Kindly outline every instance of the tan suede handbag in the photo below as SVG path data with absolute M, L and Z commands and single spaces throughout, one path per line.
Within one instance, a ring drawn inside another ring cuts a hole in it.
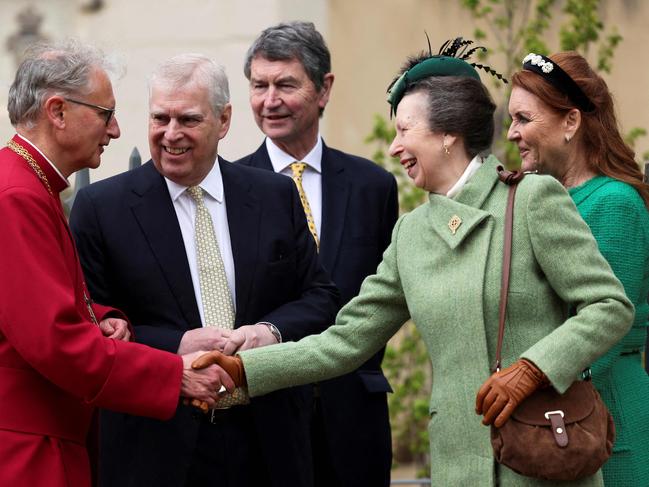
M 537 390 L 520 404 L 501 428 L 491 427 L 491 441 L 496 461 L 522 475 L 541 479 L 566 481 L 579 479 L 595 474 L 610 456 L 615 436 L 615 427 L 611 416 L 600 396 L 590 381 L 589 370 L 586 380 L 579 380 L 573 383 L 564 394 L 560 394 L 551 386 Z M 524 173 L 510 172 L 499 167 L 499 178 L 510 186 L 505 218 L 505 233 L 499 319 L 499 333 L 494 371 L 500 370 L 502 344 L 504 333 L 511 258 L 514 201 L 517 183 L 524 177 Z

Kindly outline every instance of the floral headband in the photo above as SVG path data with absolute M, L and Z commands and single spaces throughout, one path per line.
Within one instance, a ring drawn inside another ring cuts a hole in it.
M 591 112 L 595 110 L 595 106 L 578 85 L 559 65 L 548 58 L 544 56 L 533 53 L 529 53 L 523 60 L 523 69 L 538 74 L 558 90 L 565 95 L 583 112 Z
M 440 49 L 438 55 L 433 55 L 428 41 L 429 57 L 420 62 L 406 71 L 392 82 L 388 88 L 387 100 L 391 107 L 390 115 L 395 114 L 398 105 L 410 85 L 419 80 L 430 77 L 445 76 L 471 77 L 480 81 L 480 77 L 476 68 L 484 70 L 506 83 L 508 82 L 504 77 L 488 66 L 477 63 L 470 63 L 466 60 L 477 50 L 486 51 L 485 47 L 479 46 L 469 49 L 470 44 L 474 42 L 470 40 L 465 40 L 461 37 L 457 37 L 453 41 L 447 40 Z

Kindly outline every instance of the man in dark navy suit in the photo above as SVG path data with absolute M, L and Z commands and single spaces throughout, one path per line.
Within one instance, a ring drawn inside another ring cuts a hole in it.
M 394 177 L 371 161 L 327 147 L 319 134 L 319 119 L 329 99 L 334 78 L 331 72 L 330 54 L 325 42 L 312 23 L 292 22 L 271 27 L 263 31 L 248 50 L 244 71 L 249 80 L 250 102 L 256 121 L 266 138 L 256 152 L 238 161 L 244 165 L 270 170 L 290 176 L 296 180 L 314 239 L 318 244 L 323 264 L 340 290 L 343 304 L 356 296 L 365 277 L 374 273 L 390 240 L 392 228 L 398 216 L 397 188 Z M 353 373 L 316 385 L 312 437 L 316 485 L 323 487 L 379 487 L 389 485 L 391 461 L 391 440 L 386 393 L 392 391 L 380 367 L 383 355 L 382 351 Z
M 180 55 L 162 64 L 150 80 L 149 142 L 152 160 L 139 168 L 92 185 L 79 192 L 70 217 L 90 291 L 97 303 L 118 305 L 131 317 L 137 341 L 174 353 L 223 348 L 230 338 L 242 349 L 294 340 L 321 331 L 333 322 L 339 304 L 338 293 L 320 263 L 315 243 L 309 232 L 297 189 L 290 179 L 261 170 L 228 163 L 217 156 L 218 142 L 227 134 L 231 116 L 227 78 L 222 67 L 201 55 Z M 310 448 L 309 422 L 313 388 L 299 387 L 249 400 L 242 390 L 239 398 L 223 397 L 223 404 L 231 400 L 240 404 L 205 415 L 190 407 L 181 405 L 172 421 L 164 422 L 120 414 L 102 413 L 100 477 L 102 487 L 146 486 L 311 487 L 314 481 L 310 456 L 302 454 Z

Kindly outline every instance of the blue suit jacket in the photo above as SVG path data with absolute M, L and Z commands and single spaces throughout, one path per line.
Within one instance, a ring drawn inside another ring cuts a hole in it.
M 371 161 L 330 148 L 324 144 L 321 162 L 322 176 L 322 222 L 320 235 L 320 255 L 323 264 L 340 291 L 343 305 L 356 296 L 365 277 L 374 274 L 384 251 L 390 243 L 392 229 L 398 217 L 397 185 L 393 176 Z M 332 460 L 339 476 L 346 485 L 366 485 L 376 487 L 388 484 L 391 464 L 391 439 L 386 397 L 391 388 L 381 369 L 383 349 L 354 372 L 320 384 L 321 398 Z M 265 142 L 256 151 L 236 162 L 241 164 L 273 171 Z
M 98 303 L 112 303 L 124 311 L 133 323 L 137 341 L 175 353 L 184 331 L 201 326 L 200 318 L 179 224 L 164 180 L 150 161 L 141 167 L 91 185 L 78 193 L 70 218 L 89 288 Z M 294 184 L 285 177 L 219 160 L 223 181 L 235 270 L 236 310 L 235 327 L 262 321 L 274 322 L 286 342 L 319 332 L 333 322 L 339 304 L 338 293 L 320 263 Z M 190 407 L 180 406 L 175 417 L 169 423 L 112 413 L 104 414 L 101 475 L 104 485 L 140 485 L 173 486 L 184 485 L 185 472 L 195 446 L 199 423 Z M 264 454 L 263 459 L 273 478 L 273 485 L 310 485 L 310 459 L 302 453 L 308 448 L 307 413 L 302 419 L 298 414 L 311 399 L 309 388 L 302 387 L 280 391 L 252 401 L 250 406 Z

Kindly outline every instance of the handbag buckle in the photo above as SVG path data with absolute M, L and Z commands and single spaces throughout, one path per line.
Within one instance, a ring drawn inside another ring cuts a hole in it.
M 544 413 L 544 417 L 548 420 L 551 420 L 550 416 L 554 414 L 557 414 L 561 416 L 562 419 L 564 416 L 564 414 L 562 410 L 556 410 L 554 411 L 548 411 Z
M 559 447 L 564 448 L 568 445 L 569 440 L 568 439 L 566 428 L 563 418 L 564 418 L 564 412 L 561 410 L 556 410 L 552 411 L 548 411 L 544 413 L 545 418 L 549 420 L 551 424 L 551 430 L 556 443 Z

